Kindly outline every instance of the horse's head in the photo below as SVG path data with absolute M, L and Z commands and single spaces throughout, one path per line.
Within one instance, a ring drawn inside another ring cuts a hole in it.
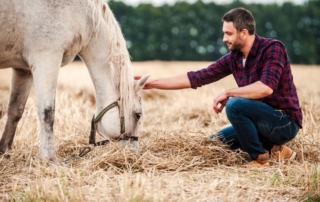
M 95 126 L 98 132 L 105 138 L 113 140 L 117 140 L 121 143 L 127 142 L 127 140 L 137 140 L 138 135 L 137 130 L 138 126 L 143 115 L 142 100 L 140 93 L 150 75 L 145 75 L 138 80 L 134 80 L 133 90 L 129 92 L 133 94 L 127 97 L 131 98 L 130 102 L 121 103 L 121 99 L 114 102 L 109 105 L 99 114 L 95 116 Z M 131 141 L 135 146 L 137 141 Z
M 125 131 L 129 136 L 137 136 L 137 129 L 141 119 L 143 115 L 143 111 L 141 94 L 140 93 L 143 88 L 145 85 L 150 75 L 146 75 L 137 80 L 135 80 L 134 83 L 134 91 L 132 112 L 127 116 L 132 116 L 124 119 L 132 122 L 125 125 L 128 127 Z
M 145 85 L 150 75 L 146 75 L 137 80 L 136 79 L 134 83 L 134 87 L 133 106 L 132 113 L 133 119 L 133 123 L 131 133 L 132 136 L 136 136 L 137 134 L 137 127 L 141 118 L 142 118 L 143 112 L 142 104 L 141 91 Z

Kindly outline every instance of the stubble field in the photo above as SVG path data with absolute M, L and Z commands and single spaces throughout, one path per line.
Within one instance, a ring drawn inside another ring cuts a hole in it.
M 269 168 L 243 168 L 239 165 L 247 163 L 245 155 L 233 152 L 217 140 L 209 141 L 208 136 L 217 131 L 228 123 L 225 113 L 216 116 L 212 109 L 213 99 L 223 90 L 236 87 L 233 77 L 229 77 L 196 90 L 188 89 L 177 91 L 147 90 L 142 92 L 144 107 L 143 124 L 139 127 L 140 149 L 135 153 L 131 149 L 113 144 L 96 148 L 84 157 L 59 166 L 50 166 L 38 157 L 39 138 L 35 96 L 32 89 L 25 111 L 17 129 L 12 151 L 0 156 L 0 201 L 7 201 L 247 201 L 320 201 L 320 195 L 320 102 L 320 66 L 293 65 L 293 73 L 303 111 L 304 119 L 303 127 L 295 139 L 287 144 L 298 153 L 296 159 L 291 163 L 271 161 Z M 75 62 L 60 70 L 56 103 L 55 140 L 58 159 L 61 161 L 78 152 L 88 144 L 91 119 L 95 109 L 94 89 L 85 66 L 80 62 Z M 211 62 L 169 62 L 154 61 L 150 62 L 133 62 L 133 69 L 136 75 L 151 74 L 151 78 L 163 77 L 183 73 L 208 66 Z M 9 99 L 11 69 L 0 70 L 0 132 L 4 131 L 6 106 Z

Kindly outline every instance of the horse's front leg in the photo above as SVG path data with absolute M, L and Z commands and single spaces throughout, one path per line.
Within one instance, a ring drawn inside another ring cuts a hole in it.
M 12 69 L 11 90 L 10 94 L 10 98 L 7 110 L 7 119 L 4 131 L 1 138 L 0 145 L 0 152 L 3 153 L 7 151 L 5 150 L 11 149 L 17 125 L 22 116 L 28 96 L 32 85 L 32 76 L 30 71 L 26 71 L 17 69 Z
M 54 53 L 39 58 L 46 58 L 46 61 L 41 60 L 36 63 L 32 68 L 32 72 L 34 81 L 34 85 L 37 101 L 37 108 L 40 125 L 40 146 L 39 153 L 42 158 L 52 161 L 56 161 L 56 155 L 54 143 L 54 135 L 53 130 L 55 114 L 55 102 L 57 82 L 59 71 L 61 64 L 61 59 L 54 60 Z

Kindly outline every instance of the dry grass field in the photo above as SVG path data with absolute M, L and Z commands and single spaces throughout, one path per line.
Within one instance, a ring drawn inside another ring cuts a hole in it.
M 303 127 L 295 139 L 288 145 L 298 153 L 295 161 L 289 163 L 272 161 L 270 168 L 243 168 L 239 166 L 247 162 L 242 153 L 233 152 L 217 140 L 209 141 L 207 137 L 228 123 L 225 113 L 216 116 L 212 109 L 213 99 L 224 89 L 237 87 L 231 76 L 220 81 L 195 90 L 190 89 L 175 91 L 148 90 L 143 91 L 144 109 L 143 125 L 140 126 L 140 149 L 137 153 L 128 148 L 119 146 L 115 143 L 106 146 L 94 148 L 92 152 L 81 158 L 60 166 L 50 166 L 38 157 L 39 137 L 35 95 L 32 89 L 22 118 L 18 126 L 12 150 L 5 155 L 0 156 L 0 201 L 147 201 L 191 201 L 291 201 L 320 201 L 320 96 L 320 66 L 311 66 L 293 65 L 294 77 L 304 115 Z M 95 109 L 94 89 L 85 66 L 79 61 L 61 69 L 56 102 L 55 139 L 58 158 L 62 161 L 77 153 L 88 144 L 91 119 Z M 168 76 L 206 67 L 211 62 L 134 62 L 133 68 L 136 75 L 151 74 L 153 78 Z M 10 79 L 11 69 L 0 70 L 0 133 L 4 130 L 6 118 L 5 112 L 9 97 Z

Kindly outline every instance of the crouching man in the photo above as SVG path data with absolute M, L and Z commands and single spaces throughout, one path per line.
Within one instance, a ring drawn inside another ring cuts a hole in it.
M 286 160 L 295 158 L 295 152 L 288 147 L 284 145 L 295 137 L 302 125 L 302 112 L 300 107 L 296 89 L 293 79 L 290 63 L 286 50 L 283 43 L 277 40 L 258 36 L 255 32 L 256 23 L 254 18 L 250 11 L 243 8 L 235 8 L 226 13 L 222 18 L 223 24 L 223 40 L 227 45 L 230 52 L 206 68 L 196 71 L 192 71 L 185 74 L 165 78 L 150 80 L 145 84 L 145 89 L 173 89 L 196 88 L 219 80 L 231 74 L 233 75 L 238 85 L 238 88 L 227 90 L 214 99 L 213 109 L 217 113 L 221 113 L 225 107 L 227 116 L 232 126 L 223 129 L 211 137 L 215 136 L 227 143 L 230 144 L 232 149 L 240 149 L 248 153 L 253 160 L 247 166 L 268 166 L 270 156 L 279 160 Z

